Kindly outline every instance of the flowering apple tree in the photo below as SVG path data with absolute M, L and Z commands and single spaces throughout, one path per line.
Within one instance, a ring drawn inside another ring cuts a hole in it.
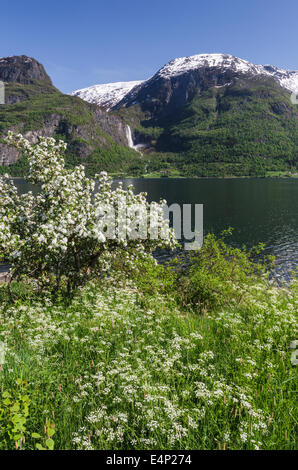
M 62 141 L 57 142 L 54 138 L 40 138 L 38 144 L 32 145 L 21 135 L 9 132 L 5 142 L 15 147 L 28 159 L 30 169 L 28 179 L 33 184 L 39 185 L 39 192 L 20 194 L 8 175 L 0 178 L 0 257 L 11 265 L 11 279 L 19 279 L 24 276 L 35 280 L 40 288 L 48 285 L 57 290 L 64 284 L 70 292 L 93 277 L 102 276 L 112 270 L 116 260 L 132 266 L 138 257 L 152 256 L 152 251 L 158 247 L 173 248 L 176 243 L 174 234 L 163 214 L 164 201 L 148 204 L 145 193 L 134 194 L 132 185 L 125 191 L 120 183 L 114 191 L 112 187 L 112 181 L 105 172 L 95 176 L 98 184 L 85 176 L 84 166 L 80 165 L 72 169 L 66 169 L 63 155 L 67 145 Z

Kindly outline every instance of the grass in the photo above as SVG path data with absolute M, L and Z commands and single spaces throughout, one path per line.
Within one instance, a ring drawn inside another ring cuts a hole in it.
M 245 302 L 207 310 L 199 315 L 194 307 L 182 306 L 175 297 L 174 292 L 166 293 L 134 281 L 117 282 L 110 279 L 103 283 L 95 282 L 84 287 L 67 306 L 58 299 L 28 300 L 28 295 L 20 290 L 20 300 L 12 305 L 6 298 L 6 286 L 0 287 L 0 340 L 5 342 L 6 357 L 0 376 L 0 385 L 3 399 L 0 403 L 0 449 L 33 449 L 39 446 L 61 449 L 297 449 L 297 371 L 291 361 L 290 343 L 297 339 L 297 286 L 287 289 L 278 289 L 271 285 L 258 284 L 249 286 Z M 14 419 L 23 423 L 19 434 L 9 433 Z M 22 403 L 29 404 L 27 414 Z
M 287 177 L 296 178 L 298 177 L 298 173 L 283 171 L 268 171 L 265 176 L 268 177 L 272 177 L 272 178 L 276 177 L 280 178 L 281 177 Z

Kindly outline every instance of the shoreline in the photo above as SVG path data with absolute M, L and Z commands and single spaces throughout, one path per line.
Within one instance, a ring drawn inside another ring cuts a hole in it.
M 247 179 L 289 179 L 298 180 L 298 173 L 290 175 L 282 175 L 248 176 L 232 176 L 234 175 L 226 176 L 194 176 L 172 175 L 167 175 L 169 176 L 155 174 L 157 175 L 152 176 L 140 175 L 142 176 L 123 175 L 115 173 L 109 173 L 112 179 L 142 179 L 146 180 L 163 179 L 171 179 L 188 180 L 192 179 L 213 180 L 234 179 L 232 180 L 242 179 L 240 180 Z M 26 180 L 27 176 L 10 176 L 8 177 L 14 180 Z M 0 175 L 0 178 L 4 176 L 5 175 Z M 92 179 L 93 177 L 89 177 Z
M 218 177 L 214 176 L 209 177 L 195 176 L 152 176 L 148 177 L 144 176 L 127 176 L 111 175 L 113 179 L 142 179 L 146 180 L 167 179 L 177 179 L 181 180 L 183 179 L 188 180 L 192 179 L 213 180 L 223 180 L 223 179 L 227 180 L 232 179 L 232 180 L 241 179 L 288 179 L 298 180 L 298 175 L 294 176 L 238 176 L 234 176 Z M 16 177 L 12 179 L 17 179 Z M 22 177 L 19 178 L 22 179 Z

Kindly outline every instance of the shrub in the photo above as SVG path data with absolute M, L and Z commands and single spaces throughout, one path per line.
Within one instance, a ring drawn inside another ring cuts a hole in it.
M 269 270 L 268 269 L 274 258 L 270 256 L 262 260 L 261 255 L 264 248 L 262 243 L 248 251 L 244 249 L 235 248 L 226 244 L 225 239 L 231 233 L 232 229 L 228 229 L 223 232 L 218 239 L 214 234 L 209 234 L 205 237 L 204 244 L 201 250 L 195 252 L 187 261 L 186 266 L 178 277 L 177 290 L 179 297 L 183 304 L 194 306 L 203 312 L 206 309 L 214 308 L 241 303 L 244 299 L 251 286 L 267 278 Z
M 163 202 L 148 204 L 145 193 L 134 194 L 132 186 L 125 191 L 120 184 L 112 191 L 112 181 L 104 171 L 97 177 L 100 185 L 95 195 L 95 181 L 87 178 L 82 165 L 70 170 L 65 167 L 63 155 L 67 145 L 62 141 L 57 142 L 52 138 L 40 138 L 39 143 L 33 146 L 20 135 L 14 135 L 11 131 L 6 139 L 7 143 L 16 147 L 25 155 L 29 164 L 29 181 L 42 187 L 37 195 L 31 192 L 19 195 L 16 188 L 6 175 L 0 179 L 0 256 L 11 264 L 12 279 L 19 279 L 25 276 L 34 280 L 40 289 L 48 288 L 54 292 L 66 286 L 69 294 L 93 277 L 103 276 L 111 270 L 115 262 L 121 259 L 124 264 L 131 265 L 139 258 L 151 257 L 151 252 L 158 246 L 174 247 L 175 243 L 174 233 L 163 218 Z M 146 213 L 149 227 L 163 236 L 143 239 L 135 236 Z M 109 232 L 113 225 L 114 233 Z

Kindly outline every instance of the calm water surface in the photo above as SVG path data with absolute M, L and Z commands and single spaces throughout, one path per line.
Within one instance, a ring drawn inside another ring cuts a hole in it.
M 233 244 L 241 247 L 244 243 L 248 248 L 260 242 L 266 243 L 266 253 L 275 255 L 277 259 L 276 276 L 288 277 L 290 271 L 297 268 L 298 262 L 298 179 L 159 179 L 143 179 L 123 179 L 123 187 L 134 184 L 135 192 L 144 191 L 148 193 L 148 200 L 166 199 L 169 204 L 175 203 L 184 204 L 204 204 L 204 234 L 211 232 L 218 234 L 224 229 L 231 226 L 235 229 L 230 239 Z M 23 180 L 19 179 L 15 181 L 21 191 L 25 192 L 33 188 Z

